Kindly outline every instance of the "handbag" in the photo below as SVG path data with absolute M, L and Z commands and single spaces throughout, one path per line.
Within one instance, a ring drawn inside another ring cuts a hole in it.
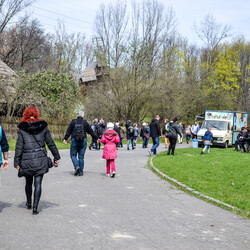
M 48 157 L 46 152 L 45 154 L 44 148 L 40 146 L 39 142 L 37 141 L 34 135 L 33 136 L 34 138 L 37 143 L 41 148 L 41 149 L 47 158 L 48 169 L 49 168 L 51 168 L 56 165 L 54 163 L 52 160 L 49 156 Z
M 146 134 L 146 138 L 149 139 L 149 134 Z

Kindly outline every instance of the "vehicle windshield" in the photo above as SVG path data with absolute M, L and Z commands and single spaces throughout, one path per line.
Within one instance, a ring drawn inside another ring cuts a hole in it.
M 206 128 L 211 127 L 212 130 L 216 129 L 221 130 L 227 130 L 227 123 L 226 121 L 214 120 L 205 120 L 203 123 L 201 128 L 204 129 L 208 129 Z

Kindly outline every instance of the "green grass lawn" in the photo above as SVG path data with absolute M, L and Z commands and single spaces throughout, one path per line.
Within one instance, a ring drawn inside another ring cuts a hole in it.
M 192 148 L 185 149 L 177 149 L 174 156 L 167 156 L 165 152 L 161 153 L 155 157 L 153 159 L 154 166 L 158 168 L 160 171 L 173 178 L 202 193 L 246 211 L 250 212 L 250 154 L 237 152 L 230 148 L 226 149 L 222 148 L 211 148 L 210 154 L 206 153 L 202 155 L 200 154 L 201 148 L 196 149 Z

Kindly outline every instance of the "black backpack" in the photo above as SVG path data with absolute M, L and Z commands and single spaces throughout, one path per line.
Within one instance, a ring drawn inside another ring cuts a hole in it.
M 83 123 L 77 123 L 76 119 L 75 121 L 75 125 L 74 130 L 75 140 L 78 141 L 83 141 L 83 140 L 85 137 L 85 132 Z

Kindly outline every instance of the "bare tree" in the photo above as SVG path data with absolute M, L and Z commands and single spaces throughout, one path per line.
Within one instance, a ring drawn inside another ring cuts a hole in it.
M 2 33 L 10 21 L 20 13 L 26 8 L 30 6 L 33 2 L 33 0 L 0 0 L 0 34 Z
M 152 109 L 152 105 L 159 97 L 161 99 L 159 75 L 160 68 L 163 62 L 162 58 L 164 47 L 165 50 L 175 35 L 175 22 L 174 15 L 171 9 L 166 9 L 162 4 L 155 0 L 139 3 L 133 2 L 132 6 L 133 12 L 129 20 L 126 10 L 126 5 L 119 2 L 107 6 L 102 5 L 95 20 L 96 36 L 100 38 L 101 45 L 97 57 L 103 64 L 109 68 L 107 77 L 105 77 L 102 87 L 96 87 L 92 97 L 88 99 L 86 107 L 90 108 L 94 102 L 98 107 L 101 102 L 100 108 L 104 113 L 108 112 L 113 119 L 123 120 L 132 119 L 139 121 L 144 119 Z
M 231 27 L 227 25 L 218 24 L 215 19 L 213 15 L 209 14 L 205 16 L 205 17 L 201 22 L 199 28 L 195 23 L 194 28 L 194 29 L 199 38 L 206 44 L 209 49 L 213 50 L 218 46 L 220 42 L 230 36 L 232 35 L 230 33 Z
M 29 72 L 34 72 L 48 66 L 44 65 L 47 57 L 50 52 L 50 46 L 48 42 L 45 34 L 38 21 L 39 20 L 33 19 L 35 20 L 26 20 L 20 24 L 13 26 L 2 33 L 0 48 L 0 56 L 2 60 L 14 70 L 19 70 L 25 68 Z

